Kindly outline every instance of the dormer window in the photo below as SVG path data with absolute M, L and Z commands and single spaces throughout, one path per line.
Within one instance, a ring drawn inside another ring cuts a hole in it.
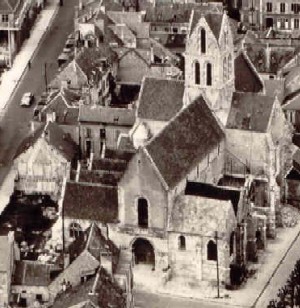
M 201 47 L 201 53 L 206 53 L 206 32 L 204 28 L 203 27 L 200 31 L 200 35 Z

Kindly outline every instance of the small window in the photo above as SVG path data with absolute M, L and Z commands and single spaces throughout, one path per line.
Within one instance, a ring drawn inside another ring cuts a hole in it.
M 75 238 L 75 239 L 79 237 L 83 232 L 81 226 L 77 223 L 71 223 L 69 229 L 69 234 L 71 238 Z
M 217 259 L 217 247 L 216 243 L 212 240 L 210 240 L 207 245 L 207 260 L 216 261 Z
M 285 13 L 285 3 L 280 3 L 280 11 L 281 13 Z
M 200 65 L 197 61 L 195 64 L 195 84 L 199 85 L 200 83 Z
M 7 14 L 3 14 L 2 17 L 2 22 L 7 23 L 9 20 L 9 16 Z
M 299 19 L 294 19 L 294 27 L 295 29 L 299 29 Z
M 138 201 L 138 223 L 139 227 L 144 228 L 148 228 L 148 203 L 146 199 L 144 198 L 139 198 Z
M 186 241 L 185 237 L 181 235 L 180 237 L 179 235 L 178 241 L 179 239 L 178 247 L 179 245 L 179 250 L 186 250 Z
M 267 2 L 266 6 L 267 4 L 267 12 L 272 12 L 272 3 L 271 2 Z
M 200 32 L 201 48 L 201 53 L 206 53 L 206 33 L 205 29 L 202 28 Z
M 207 63 L 206 72 L 206 84 L 207 86 L 211 86 L 212 84 L 212 67 L 211 63 Z

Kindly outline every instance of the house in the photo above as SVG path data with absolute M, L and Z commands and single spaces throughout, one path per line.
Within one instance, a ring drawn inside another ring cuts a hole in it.
M 132 127 L 135 121 L 135 110 L 132 108 L 122 108 L 82 105 L 79 111 L 79 125 L 81 146 L 82 152 L 88 158 L 92 152 L 95 158 L 100 158 L 104 148 L 115 149 L 117 148 L 118 138 L 120 134 L 127 134 Z
M 252 93 L 241 93 L 235 92 L 233 95 L 232 105 L 226 127 L 227 147 L 225 169 L 225 173 L 239 175 L 251 174 L 267 184 L 260 183 L 262 186 L 266 185 L 267 194 L 268 198 L 266 203 L 257 204 L 258 207 L 268 207 L 268 230 L 269 234 L 274 236 L 275 228 L 275 213 L 280 204 L 283 191 L 284 176 L 289 167 L 292 152 L 291 145 L 291 131 L 280 105 L 278 99 L 260 94 Z
M 0 293 L 0 306 L 6 306 L 9 304 L 10 300 L 11 286 L 13 278 L 13 274 L 15 269 L 15 261 L 20 259 L 20 253 L 18 248 L 15 242 L 14 236 L 14 232 L 10 232 L 4 236 L 0 236 L 1 255 L 0 260 L 1 260 L 0 265 L 0 274 L 1 278 Z
M 50 93 L 47 98 L 47 104 L 41 108 L 35 117 L 36 122 L 35 124 L 45 123 L 49 121 L 56 123 L 65 133 L 70 135 L 73 140 L 79 145 L 79 134 L 78 125 L 79 107 L 83 101 L 83 96 L 76 90 L 70 89 L 68 84 L 66 84 L 61 86 L 60 90 L 55 90 Z
M 48 286 L 51 281 L 51 269 L 56 267 L 53 265 L 41 263 L 37 261 L 18 261 L 15 265 L 15 273 L 14 278 L 12 284 L 12 288 L 11 292 L 16 302 L 21 305 L 25 305 L 27 307 L 32 307 L 37 301 L 41 303 L 48 302 L 50 301 Z
M 42 6 L 41 1 L 31 0 L 7 0 L 1 1 L 0 10 L 0 63 L 6 64 L 10 67 L 12 64 L 15 56 L 19 50 L 24 40 L 28 38 L 30 34 L 30 30 L 37 15 Z
M 14 167 L 16 171 L 15 190 L 20 191 L 26 194 L 39 194 L 50 195 L 55 201 L 59 198 L 63 181 L 70 176 L 71 165 L 75 162 L 77 153 L 77 147 L 73 140 L 67 134 L 62 131 L 56 123 L 52 122 L 48 122 L 38 128 L 28 137 L 22 142 L 18 149 L 14 159 Z
M 90 101 L 94 103 L 103 105 L 110 100 L 110 95 L 112 90 L 111 85 L 113 78 L 116 74 L 117 68 L 117 54 L 113 51 L 105 44 L 101 44 L 96 47 L 90 48 L 82 48 L 77 50 L 75 58 L 62 69 L 51 82 L 49 87 L 52 89 L 59 89 L 63 86 L 72 89 L 81 90 Z
M 299 29 L 299 18 L 298 14 L 300 10 L 300 5 L 296 2 L 291 0 L 280 2 L 273 0 L 268 1 L 264 0 L 263 1 L 241 2 L 240 9 L 241 16 L 241 20 L 244 24 L 259 30 L 263 30 L 271 28 L 280 31 L 286 31 L 298 33 Z
M 60 274 L 49 286 L 49 290 L 52 302 L 54 301 L 54 308 L 57 302 L 65 299 L 61 296 L 56 300 L 57 294 L 61 292 L 61 285 L 65 282 L 69 281 L 72 286 L 77 287 L 80 283 L 84 283 L 89 279 L 95 276 L 95 282 L 92 288 L 92 292 L 89 290 L 84 294 L 79 294 L 80 296 L 75 295 L 75 300 L 79 302 L 84 300 L 84 297 L 89 296 L 91 292 L 98 297 L 99 302 L 97 304 L 106 299 L 101 298 L 102 293 L 97 290 L 107 293 L 110 288 L 110 301 L 119 301 L 124 304 L 119 307 L 129 308 L 133 307 L 132 282 L 131 260 L 125 257 L 121 251 L 115 246 L 113 242 L 104 236 L 96 223 L 92 223 L 85 231 L 77 232 L 75 239 L 68 247 L 68 257 L 69 261 L 65 266 L 64 270 Z M 106 285 L 106 290 L 101 289 Z M 70 298 L 68 298 L 68 304 L 70 304 Z

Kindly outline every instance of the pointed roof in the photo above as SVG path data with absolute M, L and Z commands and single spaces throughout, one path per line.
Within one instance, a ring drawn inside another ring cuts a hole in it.
M 260 77 L 256 69 L 249 58 L 248 57 L 242 50 L 237 56 L 234 61 L 235 75 L 235 87 L 236 91 L 241 92 L 260 92 L 263 90 L 264 86 L 263 82 Z
M 255 93 L 240 93 L 236 92 L 233 94 L 231 107 L 227 122 L 226 128 L 231 129 L 236 129 L 253 131 L 260 132 L 266 132 L 268 127 L 269 120 L 272 114 L 273 108 L 275 102 L 275 98 Z
M 16 158 L 26 151 L 36 143 L 39 138 L 44 138 L 48 144 L 54 147 L 70 162 L 75 156 L 77 152 L 77 147 L 75 143 L 70 136 L 63 131 L 57 124 L 52 122 L 47 123 L 42 125 L 30 135 L 26 138 L 22 142 L 17 151 L 14 158 Z
M 20 1 L 21 0 L 1 0 L 0 3 L 0 12 L 3 11 L 7 12 L 11 12 L 15 10 Z
M 223 17 L 224 13 L 206 13 L 205 11 L 201 10 L 194 10 L 192 16 L 190 32 L 190 36 L 192 34 L 197 25 L 199 21 L 202 17 L 205 18 L 206 21 L 217 40 L 219 39 L 222 25 Z
M 162 79 L 149 77 L 145 77 L 143 81 L 139 97 L 139 100 L 137 112 L 137 117 L 139 118 L 160 121 L 168 121 L 172 118 L 183 108 L 184 81 L 168 79 Z
M 175 118 L 168 123 L 162 131 L 155 136 L 145 148 L 162 177 L 169 188 L 173 188 L 192 171 L 194 167 L 202 161 L 225 137 L 223 130 L 204 98 L 201 96 L 179 112 Z

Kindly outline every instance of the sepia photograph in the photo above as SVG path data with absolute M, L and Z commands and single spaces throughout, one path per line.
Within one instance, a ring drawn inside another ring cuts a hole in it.
M 0 0 L 0 308 L 290 308 L 300 307 L 300 0 Z

